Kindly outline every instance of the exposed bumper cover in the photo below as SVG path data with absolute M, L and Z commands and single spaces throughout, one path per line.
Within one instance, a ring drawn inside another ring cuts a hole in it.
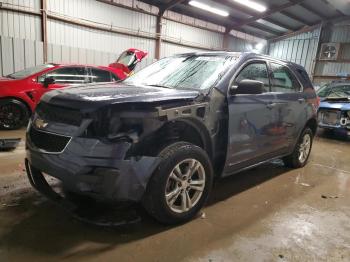
M 161 160 L 157 157 L 142 157 L 125 159 L 126 153 L 131 144 L 125 142 L 121 143 L 113 143 L 107 144 L 95 139 L 75 138 L 73 137 L 63 152 L 58 154 L 54 154 L 42 152 L 32 144 L 29 137 L 27 137 L 26 163 L 27 169 L 27 173 L 34 187 L 45 195 L 47 195 L 46 189 L 41 186 L 43 184 L 39 174 L 44 173 L 60 180 L 65 188 L 72 192 L 92 197 L 96 199 L 118 201 L 139 201 L 143 197 L 149 179 Z

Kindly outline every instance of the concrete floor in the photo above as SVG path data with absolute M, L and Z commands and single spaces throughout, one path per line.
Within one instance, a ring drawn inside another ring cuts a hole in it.
M 0 261 L 53 261 L 57 260 L 112 261 L 341 261 L 350 261 L 350 147 L 348 141 L 339 140 L 334 137 L 318 136 L 315 141 L 310 161 L 305 168 L 296 170 L 285 169 L 280 162 L 271 163 L 220 181 L 216 184 L 210 201 L 198 218 L 184 225 L 176 227 L 166 227 L 158 224 L 146 215 L 141 213 L 141 222 L 127 226 L 115 228 L 93 226 L 76 220 L 66 213 L 60 208 L 47 201 L 32 189 L 26 179 L 23 168 L 24 146 L 23 142 L 14 152 L 0 152 Z M 0 137 L 24 137 L 24 130 L 10 133 L 2 132 Z

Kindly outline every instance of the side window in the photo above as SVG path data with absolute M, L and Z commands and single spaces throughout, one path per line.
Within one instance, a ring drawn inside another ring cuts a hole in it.
M 105 70 L 93 68 L 91 68 L 91 77 L 92 81 L 90 82 L 110 82 L 112 81 L 111 74 L 110 72 Z
M 268 74 L 267 65 L 264 63 L 251 63 L 242 69 L 238 75 L 235 80 L 235 84 L 237 84 L 241 81 L 246 79 L 260 81 L 264 83 L 265 90 L 263 91 L 268 92 L 269 92 L 269 86 L 270 86 Z
M 271 69 L 272 73 L 271 80 L 272 80 L 271 87 L 271 91 L 274 92 L 278 92 L 287 93 L 296 92 L 300 91 L 300 85 L 295 77 L 287 67 L 278 64 L 272 63 L 271 64 Z
M 86 71 L 84 67 L 64 67 L 51 71 L 48 73 L 39 77 L 39 82 L 43 82 L 45 78 L 50 77 L 52 77 L 55 81 L 55 83 L 62 84 L 77 84 L 86 83 L 87 81 L 87 76 Z

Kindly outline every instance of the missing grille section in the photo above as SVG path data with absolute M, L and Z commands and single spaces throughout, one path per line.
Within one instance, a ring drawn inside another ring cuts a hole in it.
M 38 130 L 32 127 L 29 133 L 31 142 L 38 148 L 45 151 L 46 152 L 55 153 L 59 153 L 63 151 L 67 145 L 70 140 L 70 137 L 60 135 L 46 132 Z

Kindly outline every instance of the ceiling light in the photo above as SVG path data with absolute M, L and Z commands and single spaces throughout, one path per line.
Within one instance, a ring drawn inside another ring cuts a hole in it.
M 229 13 L 226 11 L 219 9 L 213 7 L 209 5 L 196 1 L 190 1 L 189 4 L 190 5 L 204 10 L 221 16 L 225 16 L 225 17 L 229 16 Z
M 263 5 L 254 1 L 250 0 L 232 0 L 243 5 L 250 8 L 255 10 L 259 12 L 265 12 L 267 9 L 268 8 Z

